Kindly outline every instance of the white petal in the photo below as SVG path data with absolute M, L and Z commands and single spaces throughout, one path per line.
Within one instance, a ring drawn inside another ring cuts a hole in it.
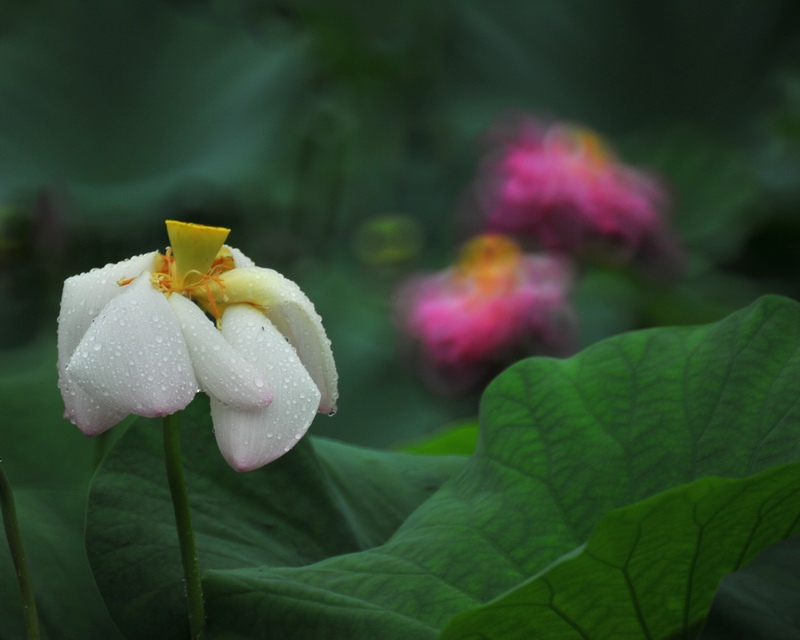
M 231 254 L 234 260 L 234 265 L 236 268 L 253 267 L 255 266 L 255 262 L 251 259 L 243 254 L 239 249 L 227 245 L 223 245 Z
M 65 403 L 65 410 L 64 417 L 72 422 L 87 436 L 95 436 L 107 430 L 127 416 L 126 412 L 120 410 L 89 395 L 66 373 L 59 375 L 58 385 Z
M 60 312 L 58 320 L 58 360 L 60 370 L 66 365 L 79 342 L 94 319 L 111 299 L 120 294 L 125 289 L 117 284 L 119 280 L 136 277 L 144 271 L 152 270 L 156 252 L 152 252 L 71 277 L 66 280 L 63 287 Z
M 96 435 L 108 429 L 125 417 L 127 413 L 87 394 L 66 371 L 66 367 L 79 342 L 95 318 L 110 300 L 125 290 L 117 284 L 120 279 L 132 278 L 147 270 L 152 269 L 157 252 L 151 252 L 68 278 L 64 284 L 58 321 L 58 360 L 59 386 L 65 406 L 65 416 L 87 435 Z
M 313 420 L 320 400 L 320 393 L 292 347 L 262 313 L 247 305 L 235 305 L 227 309 L 223 317 L 222 333 L 232 346 L 239 350 L 267 376 L 274 395 L 273 401 L 267 408 L 251 411 L 243 411 L 231 408 L 211 398 L 211 412 L 218 445 L 227 462 L 237 471 L 249 471 L 267 464 L 290 450 L 305 433 Z
M 320 316 L 316 312 L 313 304 L 297 284 L 271 269 L 255 268 L 237 268 L 222 275 L 225 291 L 231 302 L 252 302 L 263 308 L 267 316 L 279 331 L 287 337 L 296 350 L 301 361 L 308 371 L 321 393 L 319 411 L 325 413 L 335 413 L 338 396 L 338 378 L 329 340 L 326 335 Z
M 321 318 L 315 311 L 309 300 L 308 305 L 293 303 L 272 306 L 267 311 L 267 316 L 281 333 L 287 337 L 296 350 L 301 361 L 311 376 L 321 393 L 318 411 L 327 414 L 333 414 L 337 411 L 338 389 L 338 376 L 331 350 L 331 344 L 322 326 Z
M 91 325 L 77 347 L 65 371 L 92 397 L 121 411 L 149 417 L 164 416 L 184 408 L 194 397 L 197 387 L 189 354 L 176 317 L 164 295 L 152 287 L 149 273 L 145 272 L 108 303 Z
M 168 300 L 178 320 L 192 360 L 194 371 L 201 389 L 225 404 L 240 409 L 250 410 L 265 407 L 271 402 L 272 398 L 265 376 L 229 344 L 213 323 L 196 304 L 181 295 L 171 294 Z

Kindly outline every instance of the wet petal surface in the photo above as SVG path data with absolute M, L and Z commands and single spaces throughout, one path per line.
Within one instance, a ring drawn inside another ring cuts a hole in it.
M 243 355 L 229 344 L 214 324 L 196 304 L 179 294 L 171 294 L 168 300 L 178 320 L 192 360 L 194 371 L 201 389 L 213 397 L 225 404 L 238 409 L 255 409 L 267 406 L 273 400 L 265 377 L 256 366 L 247 361 Z
M 321 395 L 319 411 L 325 413 L 335 412 L 338 395 L 338 377 L 329 340 L 313 304 L 295 283 L 271 269 L 253 267 L 249 268 L 238 268 L 223 274 L 219 279 L 222 284 L 227 304 L 247 303 L 258 306 L 281 333 L 289 340 L 320 391 Z
M 193 398 L 198 388 L 190 357 L 175 314 L 163 294 L 152 288 L 149 273 L 145 272 L 124 289 L 123 293 L 111 300 L 91 325 L 77 347 L 67 367 L 67 372 L 90 396 L 121 411 L 149 417 L 164 416 L 184 408 Z
M 246 471 L 258 468 L 287 453 L 305 433 L 313 420 L 320 400 L 319 390 L 299 359 L 294 349 L 283 336 L 261 312 L 247 305 L 235 305 L 228 308 L 223 316 L 222 335 L 265 375 L 273 392 L 273 401 L 267 408 L 251 411 L 237 410 L 211 398 L 211 411 L 218 445 L 227 462 L 237 471 Z
M 126 417 L 127 413 L 95 398 L 86 393 L 70 375 L 66 373 L 59 376 L 58 384 L 65 406 L 64 417 L 72 422 L 87 436 L 95 436 L 107 430 Z
M 234 264 L 236 268 L 255 267 L 255 262 L 251 259 L 245 255 L 237 248 L 226 245 L 223 245 L 230 253 L 234 260 Z
M 86 331 L 108 302 L 125 290 L 118 283 L 120 279 L 134 278 L 143 272 L 152 270 L 157 252 L 151 252 L 68 278 L 64 284 L 58 321 L 58 355 L 59 371 L 63 370 Z

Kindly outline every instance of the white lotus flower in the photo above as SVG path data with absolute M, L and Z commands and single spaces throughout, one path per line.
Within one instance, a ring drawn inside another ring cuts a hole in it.
M 130 414 L 152 417 L 169 415 L 187 406 L 199 389 L 209 394 L 216 440 L 225 459 L 237 472 L 258 468 L 284 454 L 304 435 L 317 411 L 330 414 L 336 410 L 337 376 L 328 338 L 310 300 L 297 285 L 273 270 L 257 267 L 238 250 L 224 245 L 229 229 L 167 221 L 171 246 L 164 255 L 154 251 L 65 280 L 58 325 L 58 359 L 59 385 L 65 405 L 65 416 L 87 435 L 99 435 Z

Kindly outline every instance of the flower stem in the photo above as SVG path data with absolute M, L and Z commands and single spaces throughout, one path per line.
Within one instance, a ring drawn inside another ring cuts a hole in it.
M 192 640 L 197 640 L 202 637 L 205 621 L 204 603 L 200 577 L 199 565 L 191 519 L 188 496 L 182 468 L 179 423 L 179 413 L 164 417 L 163 426 L 164 446 L 166 467 L 176 521 L 176 526 L 182 561 L 189 614 L 189 620 Z
M 0 466 L 0 506 L 2 513 L 7 540 L 15 568 L 20 589 L 22 595 L 25 626 L 28 640 L 39 640 L 40 636 L 39 624 L 34 591 L 20 532 L 17 519 L 15 504 L 9 481 L 1 464 Z

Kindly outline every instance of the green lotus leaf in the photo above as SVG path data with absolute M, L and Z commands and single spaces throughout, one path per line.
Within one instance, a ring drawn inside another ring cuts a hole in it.
M 485 606 L 458 615 L 445 627 L 440 640 L 514 640 L 521 638 L 616 640 L 648 638 L 696 638 L 720 579 L 770 545 L 800 531 L 800 464 L 791 464 L 742 479 L 703 478 L 635 504 L 611 512 L 600 521 L 586 544 L 537 576 Z M 751 637 L 763 637 L 751 626 Z

